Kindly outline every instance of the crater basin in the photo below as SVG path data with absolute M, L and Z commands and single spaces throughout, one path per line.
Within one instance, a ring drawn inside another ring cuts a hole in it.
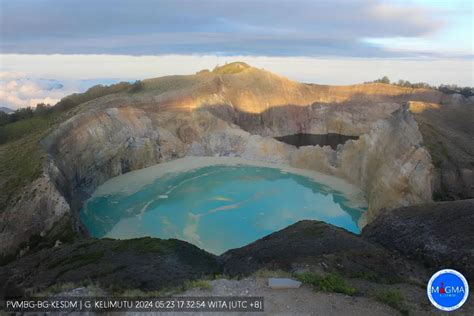
M 220 254 L 228 249 L 241 247 L 275 231 L 279 230 L 300 220 L 307 219 L 321 220 L 343 228 L 355 233 L 360 233 L 358 223 L 365 210 L 364 206 L 356 206 L 350 195 L 359 194 L 341 180 L 321 175 L 321 182 L 316 181 L 319 178 L 291 168 L 279 168 L 270 164 L 251 165 L 242 163 L 239 159 L 225 158 L 208 158 L 190 157 L 133 172 L 111 179 L 97 189 L 90 199 L 86 201 L 80 215 L 82 221 L 92 236 L 125 239 L 147 236 L 163 238 L 175 238 L 187 241 L 215 254 Z

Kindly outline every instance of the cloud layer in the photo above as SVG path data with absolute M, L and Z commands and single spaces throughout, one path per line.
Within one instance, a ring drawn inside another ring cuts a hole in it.
M 178 74 L 190 74 L 206 68 L 211 69 L 218 64 L 239 60 L 246 62 L 255 67 L 262 68 L 298 81 L 325 84 L 353 84 L 376 79 L 386 75 L 393 80 L 403 79 L 413 82 L 427 82 L 435 85 L 444 84 L 457 84 L 463 86 L 474 86 L 473 69 L 472 61 L 463 59 L 422 59 L 355 58 L 272 57 L 264 56 L 237 56 L 231 57 L 212 55 L 176 55 L 154 56 L 94 55 L 13 55 L 2 55 L 2 60 L 7 67 L 0 74 L 0 105 L 14 108 L 31 105 L 41 102 L 50 103 L 66 95 L 76 92 L 80 92 L 96 84 L 109 84 L 120 81 L 133 81 L 139 79 Z M 42 78 L 56 78 L 56 80 L 48 80 Z
M 408 55 L 384 50 L 381 46 L 365 41 L 369 38 L 418 37 L 433 33 L 444 24 L 431 9 L 422 6 L 389 4 L 380 0 L 344 0 L 322 1 L 300 0 L 285 1 L 281 0 L 232 0 L 226 1 L 214 0 L 184 1 L 166 0 L 103 1 L 89 0 L 47 0 L 43 1 L 29 0 L 5 0 L 2 4 L 1 36 L 3 53 L 35 53 L 116 54 L 139 55 L 172 54 L 260 55 L 275 56 L 333 56 L 372 57 Z
M 17 109 L 23 107 L 34 107 L 39 103 L 43 103 L 51 105 L 55 104 L 62 98 L 73 93 L 85 91 L 88 88 L 99 83 L 108 84 L 116 82 L 116 80 L 108 80 L 103 78 L 96 80 L 82 80 L 77 78 L 60 81 L 52 79 L 45 79 L 40 77 L 35 78 L 20 72 L 16 72 L 0 71 L 0 107 L 7 107 L 13 109 Z
M 16 76 L 13 78 L 9 78 L 7 74 L 2 73 L 2 79 L 0 79 L 0 106 L 5 106 L 14 109 L 21 107 L 34 106 L 39 103 L 54 104 L 66 93 L 62 84 L 54 80 L 33 80 Z

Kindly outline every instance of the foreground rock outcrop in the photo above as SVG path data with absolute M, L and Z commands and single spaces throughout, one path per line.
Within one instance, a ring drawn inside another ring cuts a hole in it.
M 17 296 L 27 294 L 56 296 L 83 295 L 141 295 L 149 291 L 159 291 L 147 294 L 156 296 L 160 293 L 180 292 L 194 283 L 188 281 L 203 278 L 194 284 L 207 284 L 205 289 L 189 289 L 177 296 L 213 296 L 252 295 L 265 297 L 265 312 L 293 312 L 310 313 L 316 311 L 323 313 L 366 314 L 369 310 L 376 314 L 398 314 L 398 312 L 375 302 L 379 293 L 402 293 L 397 305 L 390 300 L 383 300 L 403 314 L 409 311 L 417 315 L 432 314 L 438 312 L 427 300 L 424 288 L 433 271 L 414 261 L 398 251 L 392 251 L 373 241 L 319 221 L 301 221 L 241 248 L 231 250 L 217 257 L 183 241 L 146 238 L 126 240 L 86 239 L 66 245 L 60 245 L 25 256 L 5 266 L 0 266 L 0 300 L 6 296 Z M 356 290 L 351 296 L 331 292 L 334 288 L 315 291 L 310 285 L 303 285 L 300 289 L 283 290 L 271 290 L 267 284 L 267 276 L 287 276 L 293 272 L 295 276 L 305 272 L 317 276 L 335 275 L 346 286 Z M 423 219 L 415 215 L 412 224 L 414 237 L 418 232 L 417 227 L 423 226 Z M 472 315 L 473 306 L 471 299 L 457 313 Z M 462 243 L 457 243 L 452 239 L 450 245 L 452 253 L 463 249 Z M 251 276 L 243 278 L 223 279 L 223 273 L 230 276 Z M 334 309 L 333 304 L 343 304 L 344 308 Z M 461 233 L 452 237 L 464 241 Z
M 280 231 L 271 234 L 248 245 L 240 248 L 227 251 L 219 257 L 225 274 L 234 275 L 248 275 L 261 269 L 292 271 L 320 269 L 324 271 L 336 271 L 348 277 L 368 277 L 374 280 L 382 280 L 386 282 L 397 282 L 401 280 L 424 278 L 423 268 L 412 262 L 406 260 L 402 257 L 344 230 L 322 222 L 305 220 L 295 223 Z
M 179 287 L 186 281 L 200 278 L 218 273 L 216 257 L 186 242 L 172 239 L 164 240 L 153 238 L 141 238 L 121 241 L 106 239 L 86 239 L 72 244 L 59 246 L 37 252 L 6 266 L 0 267 L 0 297 L 20 295 L 41 291 L 51 286 L 70 282 L 80 285 L 85 282 L 93 282 L 108 290 L 140 289 L 145 291 L 149 291 Z
M 173 239 L 142 238 L 129 240 L 87 239 L 42 250 L 36 253 L 27 255 L 5 266 L 0 266 L 0 298 L 6 295 L 19 295 L 40 292 L 54 285 L 69 283 L 80 285 L 85 281 L 92 282 L 103 289 L 110 291 L 120 291 L 128 289 L 138 289 L 145 291 L 180 288 L 186 281 L 201 278 L 212 278 L 216 275 L 225 274 L 233 276 L 248 275 L 262 268 L 283 270 L 293 272 L 303 269 L 322 269 L 327 272 L 337 271 L 346 276 L 366 278 L 373 280 L 387 282 L 398 282 L 402 280 L 413 280 L 426 277 L 422 268 L 398 255 L 393 254 L 381 247 L 344 230 L 318 221 L 300 221 L 280 231 L 274 233 L 242 248 L 231 250 L 218 257 L 208 253 L 186 242 Z
M 363 229 L 362 237 L 379 244 L 388 249 L 395 250 L 406 256 L 420 261 L 435 271 L 445 268 L 453 268 L 458 270 L 471 280 L 474 278 L 474 199 L 458 201 L 424 204 L 397 209 L 390 212 L 384 212 Z

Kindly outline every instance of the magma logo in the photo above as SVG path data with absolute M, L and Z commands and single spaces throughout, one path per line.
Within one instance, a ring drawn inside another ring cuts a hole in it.
M 469 287 L 467 281 L 463 275 L 455 270 L 449 269 L 445 269 L 439 271 L 433 275 L 428 283 L 427 290 L 428 297 L 433 305 L 437 308 L 444 311 L 452 311 L 458 309 L 466 302 L 469 292 Z

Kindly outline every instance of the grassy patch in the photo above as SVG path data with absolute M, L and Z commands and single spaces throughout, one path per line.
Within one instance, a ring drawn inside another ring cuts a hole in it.
M 88 248 L 93 245 L 99 242 L 101 240 L 99 239 L 92 238 L 84 241 L 82 241 L 76 246 L 75 251 L 77 251 L 83 248 Z
M 85 92 L 71 95 L 64 98 L 53 107 L 48 108 L 45 112 L 38 113 L 34 112 L 33 116 L 16 120 L 0 126 L 0 178 L 0 210 L 6 209 L 7 205 L 16 203 L 20 198 L 19 194 L 23 188 L 41 175 L 43 164 L 46 154 L 39 144 L 40 140 L 45 137 L 48 133 L 62 122 L 76 113 L 78 109 L 76 107 L 81 104 L 107 95 L 119 93 L 136 93 L 142 91 L 144 86 L 140 80 L 132 84 L 123 82 L 108 86 L 97 85 L 91 88 Z
M 209 69 L 203 69 L 201 70 L 195 73 L 197 74 L 195 75 L 208 74 L 210 73 Z
M 33 137 L 31 138 L 25 138 L 0 146 L 0 161 L 3 161 L 0 165 L 0 194 L 0 209 L 4 209 L 9 202 L 15 202 L 20 199 L 19 192 L 27 185 L 39 177 L 42 173 L 42 165 L 46 154 L 41 150 L 38 142 L 40 137 Z
M 40 133 L 45 130 L 52 126 L 60 116 L 58 113 L 51 113 L 46 115 L 32 117 L 11 123 L 0 127 L 0 144 L 7 143 L 7 142 L 22 138 L 23 136 L 27 135 Z
M 104 252 L 100 251 L 101 252 L 94 252 L 82 254 L 75 255 L 70 257 L 60 259 L 55 261 L 48 265 L 48 269 L 52 269 L 57 267 L 60 266 L 64 266 L 70 264 L 77 264 L 81 266 L 84 266 L 88 264 L 95 263 L 99 262 L 102 258 L 104 256 Z
M 55 284 L 38 293 L 35 293 L 35 296 L 41 296 L 45 297 L 68 291 L 81 286 L 79 286 L 71 282 L 67 282 L 65 283 L 61 283 Z
M 166 253 L 172 251 L 175 247 L 179 241 L 173 239 L 163 240 L 155 238 L 146 237 L 142 238 L 139 238 L 119 241 L 121 242 L 116 246 L 115 250 L 120 251 L 131 251 L 145 253 Z
M 184 290 L 194 289 L 211 290 L 212 288 L 212 286 L 209 280 L 197 279 L 199 280 L 194 280 L 186 281 L 183 286 Z
M 233 74 L 241 72 L 251 67 L 249 65 L 243 62 L 235 62 L 220 66 L 216 66 L 213 71 L 213 73 L 218 74 Z
M 238 280 L 241 278 L 238 276 L 232 276 L 225 274 L 220 274 L 218 273 L 216 274 L 211 278 L 215 280 L 221 279 L 234 280 Z
M 378 301 L 388 305 L 393 308 L 399 311 L 404 315 L 408 315 L 408 310 L 405 304 L 405 300 L 403 294 L 397 289 L 393 289 L 389 290 L 385 290 L 381 291 L 376 294 L 376 298 Z
M 304 229 L 304 234 L 309 237 L 316 237 L 320 236 L 325 232 L 328 227 L 328 225 L 322 222 L 318 222 L 313 225 Z
M 122 265 L 114 266 L 109 264 L 106 266 L 101 265 L 101 267 L 100 269 L 96 269 L 95 271 L 96 272 L 89 276 L 91 277 L 89 278 L 96 279 L 110 275 L 114 274 L 119 271 L 123 270 L 127 268 L 127 265 Z
M 54 113 L 43 116 L 33 117 L 5 125 L 0 127 L 0 167 L 0 210 L 5 209 L 9 201 L 14 203 L 20 198 L 18 194 L 26 186 L 39 177 L 42 173 L 43 164 L 46 154 L 38 142 L 47 134 L 50 129 L 58 124 L 63 119 L 61 115 Z
M 325 276 L 321 276 L 315 273 L 309 272 L 305 272 L 297 275 L 298 280 L 302 282 L 313 286 L 314 289 L 329 292 L 333 292 L 340 293 L 348 295 L 353 295 L 356 293 L 356 289 L 349 285 L 345 281 L 339 274 L 335 273 L 330 273 Z
M 355 273 L 354 273 L 349 276 L 352 277 L 361 279 L 376 283 L 382 283 L 387 284 L 394 283 L 389 280 L 372 271 L 363 271 Z

